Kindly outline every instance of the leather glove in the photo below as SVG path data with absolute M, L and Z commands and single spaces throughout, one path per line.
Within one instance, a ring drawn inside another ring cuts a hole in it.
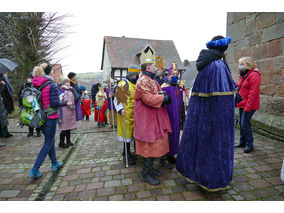
M 162 103 L 162 105 L 169 105 L 172 101 L 171 97 L 167 94 L 165 92 L 164 95 L 164 99 Z

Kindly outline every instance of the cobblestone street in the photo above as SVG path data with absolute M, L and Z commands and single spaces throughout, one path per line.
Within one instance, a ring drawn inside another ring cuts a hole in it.
M 43 175 L 41 179 L 33 180 L 26 176 L 32 167 L 36 157 L 43 143 L 43 136 L 39 138 L 35 137 L 27 138 L 27 127 L 17 128 L 14 120 L 10 120 L 9 128 L 14 137 L 1 140 L 7 145 L 0 148 L 0 200 L 4 201 L 9 200 L 50 200 L 54 201 L 71 200 L 87 200 L 112 201 L 145 200 L 172 201 L 211 200 L 215 201 L 226 200 L 284 200 L 284 184 L 280 178 L 281 169 L 284 150 L 284 143 L 270 139 L 254 133 L 255 141 L 255 152 L 247 154 L 243 153 L 242 149 L 236 149 L 233 180 L 228 189 L 221 192 L 206 192 L 194 184 L 188 183 L 185 178 L 179 175 L 174 167 L 171 171 L 162 168 L 157 160 L 154 165 L 164 172 L 159 186 L 151 186 L 140 181 L 140 175 L 143 159 L 138 156 L 136 165 L 126 168 L 121 156 L 122 144 L 117 144 L 113 139 L 112 129 L 108 126 L 99 129 L 93 121 L 80 121 L 78 130 L 72 132 L 72 141 L 76 145 L 67 149 L 58 148 L 59 137 L 58 130 L 56 136 L 56 153 L 59 161 L 63 161 L 65 166 L 53 174 L 50 170 L 50 161 L 47 157 L 41 169 Z M 236 128 L 236 143 L 239 138 L 239 132 Z

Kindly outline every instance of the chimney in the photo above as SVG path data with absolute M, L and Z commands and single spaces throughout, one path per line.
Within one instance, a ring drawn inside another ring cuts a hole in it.
M 189 62 L 186 58 L 184 61 L 184 66 L 186 66 L 190 63 Z

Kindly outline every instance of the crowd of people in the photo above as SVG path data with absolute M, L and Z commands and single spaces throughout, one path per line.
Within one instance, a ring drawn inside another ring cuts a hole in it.
M 76 122 L 85 119 L 90 120 L 91 108 L 94 107 L 94 119 L 99 127 L 103 127 L 108 124 L 117 128 L 117 141 L 124 144 L 122 154 L 124 163 L 134 166 L 138 155 L 144 158 L 143 167 L 141 173 L 141 180 L 152 185 L 160 184 L 158 177 L 162 175 L 161 171 L 153 167 L 155 159 L 159 159 L 159 163 L 167 169 L 171 169 L 175 166 L 180 173 L 190 181 L 196 183 L 208 191 L 218 191 L 226 188 L 232 180 L 234 163 L 234 148 L 243 147 L 246 154 L 254 151 L 253 138 L 250 121 L 259 106 L 261 77 L 256 65 L 251 57 L 243 57 L 239 59 L 239 82 L 233 82 L 230 69 L 225 60 L 225 53 L 231 41 L 229 37 L 216 36 L 206 44 L 208 49 L 202 50 L 196 62 L 198 73 L 191 91 L 187 90 L 179 78 L 180 74 L 176 63 L 172 63 L 166 76 L 163 67 L 156 68 L 156 56 L 150 45 L 141 52 L 141 66 L 129 65 L 127 77 L 115 83 L 111 78 L 110 87 L 99 84 L 93 85 L 91 99 L 84 86 L 78 86 L 75 73 L 69 73 L 67 78 L 62 76 L 58 85 L 54 81 L 43 88 L 41 99 L 43 109 L 51 110 L 44 125 L 36 130 L 38 138 L 43 132 L 44 138 L 44 143 L 28 176 L 32 178 L 40 178 L 42 174 L 39 169 L 48 154 L 51 161 L 51 172 L 63 166 L 62 162 L 57 162 L 55 148 L 55 136 L 57 125 L 60 132 L 59 148 L 67 148 L 73 145 L 70 139 L 70 132 L 76 128 Z M 33 73 L 28 74 L 26 82 L 21 89 L 32 86 L 38 88 L 48 81 L 53 81 L 53 70 L 51 65 L 44 63 L 34 68 Z M 9 137 L 8 128 L 7 109 L 4 103 L 5 96 L 0 96 L 1 136 Z M 240 140 L 235 146 L 235 107 L 239 108 Z M 126 102 L 121 101 L 116 94 L 119 88 L 126 87 L 128 94 Z M 8 91 L 7 81 L 1 74 L 0 79 L 0 95 L 6 87 Z M 28 138 L 33 135 L 34 128 L 29 128 Z M 134 153 L 131 149 L 131 143 L 134 143 Z M 19 93 L 19 104 L 21 108 L 21 98 Z M 179 130 L 183 130 L 182 135 Z

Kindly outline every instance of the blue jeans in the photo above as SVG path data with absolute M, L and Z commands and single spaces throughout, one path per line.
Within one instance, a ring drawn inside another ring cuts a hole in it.
M 58 164 L 57 163 L 55 148 L 55 136 L 56 132 L 57 120 L 55 119 L 47 119 L 47 120 L 45 123 L 42 128 L 42 132 L 45 137 L 44 140 L 44 144 L 39 153 L 34 164 L 33 169 L 34 170 L 39 170 L 47 155 L 48 155 L 51 161 L 52 165 Z
M 240 133 L 240 144 L 244 144 L 249 148 L 253 148 L 253 136 L 252 132 L 251 125 L 250 121 L 253 116 L 255 112 L 255 110 L 253 110 L 249 112 L 245 112 L 243 108 L 239 108 L 239 115 Z

